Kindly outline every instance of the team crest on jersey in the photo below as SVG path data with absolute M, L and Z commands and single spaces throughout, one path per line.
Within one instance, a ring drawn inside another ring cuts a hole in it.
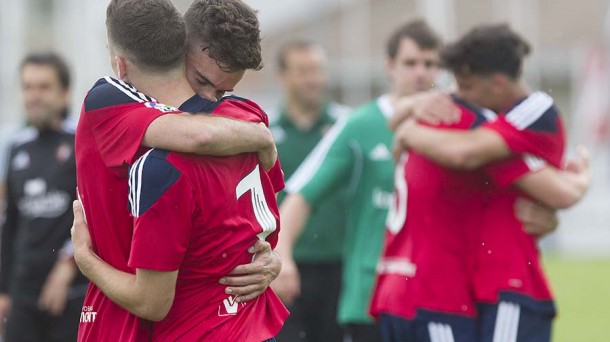
M 176 108 L 171 106 L 155 102 L 146 102 L 145 105 L 146 107 L 159 110 L 160 111 L 165 113 L 179 111 Z
M 61 163 L 67 161 L 70 157 L 72 153 L 72 150 L 69 144 L 61 144 L 58 148 L 55 156 L 57 161 Z

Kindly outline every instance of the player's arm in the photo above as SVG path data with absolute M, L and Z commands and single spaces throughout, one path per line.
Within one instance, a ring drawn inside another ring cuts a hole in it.
M 401 123 L 410 118 L 414 118 L 431 125 L 437 125 L 442 123 L 448 125 L 452 124 L 460 120 L 460 112 L 449 94 L 445 92 L 437 90 L 432 90 L 424 92 L 404 96 L 396 100 L 394 104 L 394 113 L 389 121 L 390 127 L 394 132 L 399 127 Z
M 137 316 L 152 321 L 160 321 L 166 316 L 173 302 L 178 271 L 161 272 L 137 269 L 135 275 L 117 270 L 99 258 L 92 250 L 91 241 L 80 202 L 74 201 L 74 220 L 71 232 L 74 249 L 75 260 L 82 273 L 91 281 L 109 298 L 114 302 Z
M 352 121 L 346 118 L 341 118 L 318 144 L 287 183 L 287 190 L 288 194 L 280 207 L 280 215 L 282 219 L 282 227 L 276 249 L 283 258 L 282 271 L 272 286 L 285 303 L 291 303 L 299 294 L 299 276 L 293 257 L 293 249 L 296 242 L 303 231 L 309 218 L 313 206 L 329 194 L 343 186 L 348 179 L 354 163 L 354 153 L 350 144 L 357 128 L 353 126 Z
M 216 116 L 204 115 L 178 114 L 180 115 L 164 115 L 156 118 L 147 128 L 141 144 L 145 146 L 180 152 L 219 156 L 233 155 L 241 153 L 254 152 L 260 152 L 264 154 L 275 154 L 275 146 L 273 138 L 269 130 L 264 123 L 253 123 Z M 267 169 L 274 164 L 265 165 Z
M 475 169 L 492 162 L 510 157 L 511 151 L 501 136 L 492 130 L 479 128 L 471 131 L 443 130 L 422 125 L 412 120 L 407 120 L 400 125 L 396 132 L 394 142 L 394 156 L 405 150 L 413 150 L 429 158 L 440 165 L 448 168 L 470 170 Z
M 38 301 L 38 308 L 47 312 L 53 316 L 58 316 L 62 314 L 66 305 L 70 287 L 78 274 L 78 268 L 74 261 L 72 241 L 68 240 L 59 252 L 59 255 L 53 267 L 47 277 L 43 285 Z
M 215 155 L 227 155 L 245 152 L 258 152 L 265 169 L 272 167 L 276 157 L 275 145 L 271 134 L 265 124 L 247 122 L 214 116 L 185 114 L 173 109 L 164 109 L 158 106 L 152 107 L 146 103 L 125 99 L 122 92 L 117 92 L 115 87 L 107 86 L 98 91 L 92 91 L 85 100 L 85 111 L 81 119 L 83 126 L 91 131 L 106 166 L 114 168 L 133 164 L 141 146 L 156 147 L 181 152 Z M 120 108 L 113 108 L 113 103 L 108 104 L 107 98 L 117 98 L 125 104 Z M 104 110 L 103 115 L 99 111 Z
M 531 172 L 516 180 L 514 185 L 531 196 L 535 199 L 552 208 L 561 209 L 570 207 L 582 199 L 588 189 L 590 183 L 589 160 L 589 156 L 586 149 L 580 148 L 578 157 L 568 162 L 566 170 L 559 170 L 553 167 L 546 165 L 536 172 Z

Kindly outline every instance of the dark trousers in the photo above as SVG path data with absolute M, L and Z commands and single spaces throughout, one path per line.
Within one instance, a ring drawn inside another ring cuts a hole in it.
M 341 285 L 341 268 L 339 263 L 326 263 L 306 264 L 297 264 L 300 273 L 301 285 L 301 296 L 288 308 L 291 313 L 280 332 L 276 338 L 278 342 L 329 342 L 342 341 L 342 331 L 337 322 L 337 308 L 339 293 Z
M 71 342 L 76 341 L 78 328 L 82 306 L 83 298 L 77 298 L 68 301 L 62 315 L 55 317 L 49 315 L 45 312 L 39 310 L 35 304 L 25 303 L 17 301 L 13 302 L 8 320 L 6 326 L 5 342 Z
M 344 327 L 344 335 L 343 342 L 381 342 L 382 338 L 378 324 L 349 324 Z

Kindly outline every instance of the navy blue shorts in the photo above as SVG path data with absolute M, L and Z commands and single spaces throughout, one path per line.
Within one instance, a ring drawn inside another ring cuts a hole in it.
M 502 300 L 496 304 L 482 304 L 478 306 L 479 317 L 481 330 L 480 331 L 481 342 L 549 342 L 551 338 L 552 321 L 555 313 L 548 310 L 541 310 L 526 304 L 513 301 Z
M 269 339 L 262 342 L 276 342 L 276 339 L 274 338 Z
M 379 324 L 381 331 L 383 342 L 472 342 L 478 340 L 477 333 L 478 329 L 476 319 L 462 316 L 419 310 L 415 319 L 410 320 L 391 315 L 384 314 L 380 315 Z

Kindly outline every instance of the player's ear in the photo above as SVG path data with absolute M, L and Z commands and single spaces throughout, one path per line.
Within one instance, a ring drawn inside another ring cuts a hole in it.
M 386 57 L 385 62 L 385 66 L 386 74 L 391 78 L 393 78 L 394 64 L 394 59 L 390 58 L 391 57 Z
M 119 80 L 124 80 L 127 76 L 127 64 L 126 60 L 123 56 L 117 55 L 114 58 L 115 69 L 117 73 L 117 76 Z
M 494 90 L 496 92 L 504 93 L 509 81 L 507 76 L 503 74 L 499 73 L 496 73 L 491 76 L 491 83 Z

